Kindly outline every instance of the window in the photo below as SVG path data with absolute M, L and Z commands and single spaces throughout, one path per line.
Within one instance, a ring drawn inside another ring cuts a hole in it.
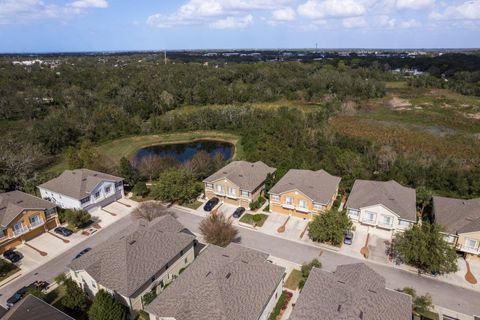
M 393 220 L 391 216 L 383 215 L 382 216 L 382 224 L 384 225 L 391 226 Z
M 104 189 L 106 194 L 109 194 L 111 190 L 111 188 L 112 187 L 108 186 Z
M 410 222 L 403 220 L 399 220 L 399 226 L 406 228 L 410 226 L 411 224 Z
M 444 238 L 445 241 L 451 244 L 455 242 L 455 236 L 451 235 L 445 235 Z
M 314 207 L 315 210 L 319 210 L 319 211 L 324 209 L 324 206 L 322 204 L 316 203 L 315 202 Z
M 349 215 L 357 217 L 359 216 L 359 211 L 354 209 L 349 209 Z
M 241 196 L 244 197 L 248 197 L 246 198 L 250 197 L 250 192 L 248 191 L 241 190 Z
M 29 218 L 30 224 L 32 226 L 36 226 L 40 224 L 41 223 L 41 219 L 40 219 L 39 215 L 34 215 Z
M 364 215 L 364 219 L 362 219 L 366 222 L 373 222 L 371 223 L 375 222 L 376 218 L 376 213 L 371 212 L 367 211 L 366 211 Z
M 213 184 L 211 183 L 206 183 L 205 185 L 207 189 L 213 189 Z
M 100 196 L 100 191 L 97 191 L 94 196 L 96 197 L 94 198 L 99 198 Z
M 277 195 L 271 194 L 271 197 L 272 201 L 279 201 L 279 195 Z
M 293 205 L 293 199 L 292 197 L 288 197 L 288 195 L 285 199 L 285 204 L 289 205 Z
M 466 239 L 465 244 L 466 247 L 472 249 L 476 249 L 477 247 L 478 241 L 474 239 Z
M 236 196 L 236 189 L 232 187 L 229 187 L 228 189 L 228 193 L 231 195 Z
M 123 183 L 124 182 L 120 181 L 115 183 L 115 187 L 119 187 L 123 185 Z
M 301 199 L 299 202 L 299 206 L 300 208 L 305 209 L 307 208 L 307 204 L 305 200 Z
M 23 231 L 23 227 L 24 228 L 22 223 L 20 222 L 14 225 L 14 229 L 15 233 L 21 233 Z
M 223 194 L 224 192 L 224 187 L 221 185 L 217 185 L 217 192 Z
M 90 197 L 89 196 L 80 200 L 81 204 L 84 204 L 90 201 Z

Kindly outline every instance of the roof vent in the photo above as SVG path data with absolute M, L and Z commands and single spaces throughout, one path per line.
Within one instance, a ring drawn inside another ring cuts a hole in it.
M 228 274 L 227 272 L 226 279 L 229 279 L 231 275 L 230 271 Z
M 87 179 L 88 178 L 83 178 L 82 181 L 86 181 Z
M 228 172 L 226 171 L 221 172 L 224 174 L 228 174 Z
M 225 257 L 229 258 L 229 255 L 226 254 L 222 254 L 223 257 Z
M 359 318 L 362 319 L 363 319 L 363 311 L 360 311 L 360 313 Z
M 248 261 L 244 260 L 241 260 L 242 263 L 248 264 Z
M 136 240 L 133 240 L 128 243 L 131 245 L 132 245 L 136 243 Z
M 211 271 L 209 271 L 206 275 L 207 278 L 211 273 Z
M 289 185 L 295 185 L 291 182 L 289 182 Z
M 19 204 L 23 203 L 23 200 L 19 200 L 18 202 L 17 200 L 17 204 Z
M 341 310 L 342 305 L 340 303 L 337 308 L 337 312 L 340 312 Z
M 373 293 L 377 293 L 377 292 L 371 289 L 368 289 L 369 292 Z
M 239 174 L 239 177 L 243 177 L 243 174 Z
M 345 282 L 340 280 L 337 280 L 337 282 L 344 284 L 345 284 Z

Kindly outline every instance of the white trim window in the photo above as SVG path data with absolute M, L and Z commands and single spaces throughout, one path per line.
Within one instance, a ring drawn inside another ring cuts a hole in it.
M 34 216 L 30 216 L 29 219 L 31 227 L 35 227 L 41 224 L 42 223 L 41 219 L 39 215 L 32 215 Z
M 349 215 L 354 217 L 358 217 L 360 213 L 359 210 L 353 209 L 349 209 L 348 212 Z
M 465 247 L 469 249 L 476 250 L 478 247 L 478 240 L 466 238 L 465 241 Z
M 109 194 L 111 190 L 111 186 L 107 186 L 107 188 L 106 186 L 104 190 L 105 194 Z
M 293 205 L 293 197 L 288 196 L 286 197 L 285 198 L 285 204 L 287 205 L 291 205 L 289 206 Z
M 401 218 L 398 223 L 400 225 L 398 226 L 405 229 L 410 227 L 411 226 L 411 222 L 405 220 L 401 220 Z
M 277 202 L 281 199 L 280 198 L 279 195 L 273 194 L 269 195 L 271 196 L 271 200 Z
M 443 237 L 446 242 L 451 244 L 455 243 L 455 238 L 457 238 L 453 235 L 449 234 L 450 235 L 444 235 L 444 237 Z
M 302 199 L 300 199 L 299 202 L 299 208 L 303 209 L 307 209 L 307 204 L 306 200 Z
M 236 188 L 232 187 L 228 187 L 228 194 L 234 196 L 236 196 L 237 195 Z
M 365 211 L 363 217 L 362 221 L 366 222 L 367 223 L 375 223 L 376 219 L 376 213 L 368 211 Z
M 249 198 L 250 196 L 250 192 L 246 190 L 241 190 L 241 196 L 245 198 Z
M 314 209 L 320 211 L 324 209 L 324 206 L 322 204 L 318 203 L 314 203 Z
M 100 191 L 97 191 L 94 195 L 94 196 L 96 199 L 100 197 Z
M 224 190 L 224 186 L 222 185 L 217 185 L 217 193 L 223 194 L 225 193 Z
M 213 183 L 205 183 L 205 188 L 208 189 L 213 189 L 214 187 Z
M 391 226 L 393 223 L 393 218 L 391 216 L 387 215 L 382 215 L 381 225 L 382 223 L 382 225 Z

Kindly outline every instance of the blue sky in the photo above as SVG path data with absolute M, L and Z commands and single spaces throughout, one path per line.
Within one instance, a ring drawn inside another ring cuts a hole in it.
M 314 47 L 317 42 L 319 48 L 437 48 L 446 47 L 451 48 L 480 47 L 480 0 L 0 0 L 0 52 L 44 52 L 67 51 L 135 50 L 189 49 L 204 48 L 297 48 Z

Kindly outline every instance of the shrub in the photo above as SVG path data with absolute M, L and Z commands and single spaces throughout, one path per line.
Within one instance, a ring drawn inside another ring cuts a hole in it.
M 112 296 L 102 289 L 96 294 L 91 307 L 88 312 L 89 320 L 127 320 L 127 311 L 126 307 L 121 304 Z
M 145 182 L 137 182 L 134 186 L 132 190 L 133 194 L 136 196 L 138 196 L 143 197 L 148 195 L 149 191 L 147 187 Z
M 352 226 L 352 222 L 345 212 L 339 212 L 335 210 L 328 210 L 316 216 L 314 220 L 310 223 L 308 229 L 309 233 L 309 237 L 314 241 L 323 242 L 338 246 L 342 243 L 345 233 L 351 230 Z
M 319 268 L 323 267 L 322 266 L 321 262 L 317 259 L 314 259 L 308 263 L 303 263 L 301 269 L 302 275 L 304 278 L 304 279 L 308 278 L 309 274 L 313 267 Z
M 156 290 L 155 289 L 147 293 L 143 296 L 143 301 L 145 305 L 147 305 L 151 303 L 157 296 Z
M 71 226 L 75 228 L 81 228 L 85 226 L 90 222 L 91 222 L 91 216 L 87 211 L 83 210 L 74 210 L 69 209 L 65 210 L 65 219 L 68 223 Z
M 0 260 L 0 276 L 4 276 L 9 272 L 14 269 L 15 269 L 15 265 L 5 260 L 1 259 Z
M 287 292 L 285 289 L 280 296 L 275 307 L 269 317 L 269 320 L 276 320 L 278 316 L 284 308 L 284 307 L 287 303 Z
M 87 305 L 88 301 L 86 296 L 82 289 L 78 286 L 76 282 L 69 278 L 64 278 L 62 285 L 64 285 L 65 293 L 61 300 L 62 305 L 69 309 L 74 310 L 86 310 Z
M 252 220 L 257 223 L 261 221 L 262 221 L 263 218 L 262 215 L 258 214 L 256 214 L 252 216 Z
M 226 219 L 224 215 L 220 214 L 211 214 L 205 218 L 201 221 L 199 229 L 206 242 L 223 247 L 227 246 L 230 243 L 235 239 L 238 234 L 238 230 L 232 225 L 232 219 Z
M 257 200 L 250 203 L 250 209 L 253 211 L 258 209 L 264 204 L 266 200 L 263 196 L 259 196 L 259 198 Z

